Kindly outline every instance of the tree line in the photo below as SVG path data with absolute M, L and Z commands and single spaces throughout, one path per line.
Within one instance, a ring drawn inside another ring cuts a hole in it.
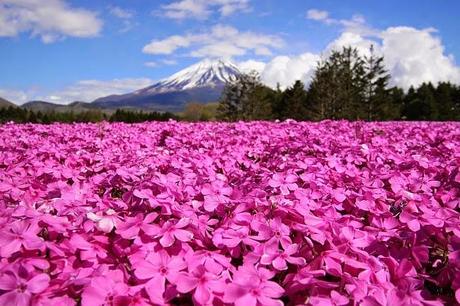
M 105 121 L 116 122 L 123 122 L 132 123 L 148 121 L 166 121 L 170 119 L 178 119 L 178 116 L 168 112 L 148 112 L 118 109 L 111 114 L 98 110 L 92 110 L 73 112 L 74 111 L 62 112 L 45 112 L 29 110 L 18 107 L 10 106 L 6 108 L 0 108 L 0 123 L 10 122 L 23 123 L 36 123 L 49 124 L 54 122 L 69 123 L 78 122 L 85 123 Z
M 311 120 L 315 121 L 329 119 L 365 120 L 369 121 L 404 120 L 460 121 L 460 87 L 447 82 L 442 82 L 435 85 L 431 83 L 424 83 L 417 87 L 411 87 L 407 92 L 397 87 L 390 87 L 391 76 L 384 65 L 384 58 L 375 54 L 372 46 L 366 56 L 361 55 L 356 48 L 345 47 L 341 50 L 332 51 L 328 57 L 318 63 L 308 87 L 300 81 L 296 81 L 291 87 L 281 90 L 279 86 L 273 89 L 263 84 L 256 73 L 242 74 L 234 81 L 227 84 L 218 103 L 203 104 L 199 103 L 190 103 L 185 106 L 185 110 L 179 114 L 118 109 L 111 114 L 100 110 L 91 110 L 75 112 L 44 112 L 28 110 L 17 107 L 0 108 L 0 123 L 12 121 L 22 123 L 28 122 L 45 124 L 55 122 L 69 123 L 74 122 L 96 122 L 103 121 L 131 123 L 149 121 L 166 121 L 170 119 L 192 121 L 223 120 L 227 121 L 246 120 L 271 120 L 280 119 Z
M 217 109 L 217 118 L 221 120 L 233 121 L 238 120 L 269 120 L 278 119 L 313 120 L 336 119 L 361 120 L 373 121 L 378 120 L 430 120 L 443 121 L 460 120 L 460 88 L 448 82 L 442 82 L 436 85 L 429 83 L 424 83 L 417 88 L 411 87 L 406 93 L 400 87 L 389 87 L 391 76 L 384 65 L 384 57 L 376 55 L 372 46 L 368 56 L 361 56 L 356 48 L 346 47 L 339 51 L 332 51 L 328 58 L 319 62 L 308 88 L 300 81 L 296 81 L 292 86 L 284 90 L 270 88 L 264 85 L 256 73 L 244 74 L 226 86 Z

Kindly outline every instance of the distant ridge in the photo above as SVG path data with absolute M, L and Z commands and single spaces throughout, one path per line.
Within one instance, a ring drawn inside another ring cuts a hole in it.
M 214 102 L 218 100 L 226 83 L 230 82 L 236 79 L 241 73 L 237 66 L 228 61 L 220 60 L 211 60 L 207 59 L 188 67 L 155 84 L 138 90 L 131 93 L 120 95 L 113 95 L 100 98 L 92 102 L 92 104 L 104 108 L 131 107 L 152 109 L 166 111 L 181 111 L 188 102 L 198 102 L 203 103 Z
M 0 97 L 0 108 L 6 108 L 11 106 L 12 107 L 16 107 L 18 106 L 13 103 L 12 102 Z
M 218 59 L 215 60 L 205 59 L 182 70 L 150 86 L 135 91 L 130 93 L 118 95 L 111 95 L 99 98 L 90 103 L 77 101 L 67 105 L 57 104 L 45 101 L 30 101 L 22 105 L 22 108 L 35 111 L 48 112 L 66 112 L 70 111 L 77 112 L 100 109 L 109 112 L 118 108 L 151 111 L 182 111 L 187 103 L 192 102 L 206 103 L 219 101 L 224 85 L 236 79 L 241 73 L 237 66 L 229 61 Z M 6 100 L 0 98 L 0 108 L 4 100 L 4 104 L 9 106 L 14 104 Z

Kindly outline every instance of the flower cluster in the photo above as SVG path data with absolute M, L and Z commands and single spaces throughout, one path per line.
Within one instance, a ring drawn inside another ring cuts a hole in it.
M 334 121 L 299 123 L 289 120 L 285 122 L 221 123 L 190 123 L 101 124 L 0 125 L 0 305 L 154 305 L 177 304 L 254 306 L 259 305 L 437 305 L 460 303 L 460 125 L 456 123 L 373 123 Z

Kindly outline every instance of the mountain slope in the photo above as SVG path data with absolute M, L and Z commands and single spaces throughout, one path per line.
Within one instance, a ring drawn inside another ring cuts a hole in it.
M 5 99 L 0 97 L 0 108 L 6 108 L 11 106 L 14 107 L 18 107 L 15 104 Z
M 93 105 L 104 108 L 118 108 L 125 107 L 144 108 L 165 111 L 180 111 L 188 102 L 194 102 L 207 103 L 217 101 L 220 97 L 222 91 L 226 83 L 235 80 L 240 73 L 239 69 L 231 62 L 219 60 L 205 60 L 188 67 L 153 85 L 124 95 L 113 95 L 100 98 L 92 102 Z
M 71 111 L 76 112 L 80 112 L 97 109 L 97 107 L 89 103 L 75 101 L 67 105 L 56 104 L 48 102 L 42 101 L 30 101 L 20 106 L 25 109 L 31 110 L 36 112 L 40 111 L 41 112 L 49 112 L 53 111 L 58 112 L 69 112 Z

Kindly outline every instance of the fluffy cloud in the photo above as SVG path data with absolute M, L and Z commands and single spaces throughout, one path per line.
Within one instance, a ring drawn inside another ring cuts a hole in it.
M 382 43 L 381 48 L 387 64 L 392 74 L 394 83 L 406 89 L 413 85 L 418 85 L 424 82 L 430 81 L 434 83 L 442 81 L 450 81 L 456 83 L 460 83 L 460 69 L 455 63 L 451 55 L 446 55 L 444 48 L 440 39 L 434 35 L 434 29 L 427 29 L 419 30 L 409 27 L 390 27 L 381 33 Z
M 264 71 L 266 64 L 267 63 L 259 61 L 253 60 L 246 60 L 248 61 L 244 61 L 237 63 L 237 65 L 241 72 L 246 73 L 250 73 L 254 71 L 260 74 Z
M 329 25 L 334 24 L 342 27 L 342 32 L 340 36 L 328 45 L 324 53 L 326 56 L 332 49 L 340 49 L 345 46 L 352 46 L 357 48 L 362 55 L 369 55 L 369 46 L 373 45 L 376 53 L 384 56 L 386 65 L 392 76 L 392 83 L 407 90 L 411 85 L 417 86 L 424 82 L 432 82 L 449 81 L 460 84 L 460 68 L 456 65 L 452 55 L 446 54 L 442 42 L 436 35 L 436 30 L 431 28 L 425 29 L 419 29 L 404 26 L 392 27 L 382 30 L 374 29 L 368 25 L 363 17 L 355 14 L 350 20 L 332 18 L 324 11 L 310 10 L 306 17 Z
M 214 10 L 217 10 L 221 16 L 227 16 L 239 11 L 247 11 L 250 9 L 249 4 L 249 0 L 182 0 L 178 1 L 174 1 L 169 4 L 162 6 L 162 15 L 172 19 L 180 20 L 189 18 L 203 20 L 209 18 L 212 14 Z
M 67 104 L 76 101 L 90 102 L 100 97 L 116 94 L 123 94 L 146 87 L 154 83 L 153 80 L 146 78 L 130 78 L 126 79 L 117 79 L 105 81 L 97 80 L 83 80 L 57 91 L 46 93 L 34 90 L 28 91 L 19 91 L 3 89 L 0 89 L 0 96 L 15 103 L 20 104 L 33 100 L 41 100 L 59 104 Z
M 260 55 L 264 56 L 272 54 L 272 49 L 279 48 L 283 45 L 283 40 L 277 36 L 273 35 L 267 35 L 251 32 L 241 32 L 231 26 L 221 25 L 216 25 L 208 32 L 196 34 L 174 35 L 161 40 L 153 40 L 143 48 L 143 52 L 149 54 L 170 54 L 181 48 L 188 48 L 189 55 L 193 57 L 220 57 L 229 58 L 235 56 L 246 55 L 249 51 L 256 55 Z
M 0 3 L 0 36 L 12 37 L 18 35 L 23 32 L 27 32 L 34 36 L 39 36 L 43 42 L 48 43 L 67 36 L 78 37 L 93 37 L 98 35 L 102 28 L 102 21 L 98 19 L 96 13 L 83 9 L 70 7 L 62 0 L 2 0 Z
M 264 68 L 260 73 L 262 81 L 268 85 L 274 88 L 279 84 L 282 89 L 292 85 L 297 80 L 301 80 L 307 85 L 310 81 L 313 73 L 320 58 L 319 55 L 311 53 L 306 53 L 296 56 L 277 56 L 267 63 Z

